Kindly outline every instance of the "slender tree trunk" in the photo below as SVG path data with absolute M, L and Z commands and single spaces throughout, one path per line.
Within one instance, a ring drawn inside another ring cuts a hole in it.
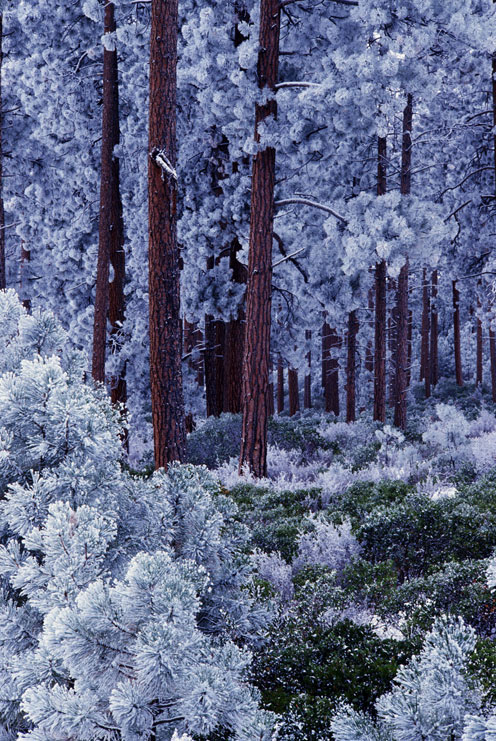
M 271 359 L 270 366 L 270 370 L 268 392 L 268 411 L 269 417 L 273 417 L 275 413 L 274 394 L 274 383 L 273 378 L 274 374 L 273 371 L 273 363 Z
M 210 315 L 205 315 L 205 339 L 204 362 L 206 394 L 206 409 L 207 417 L 212 416 L 218 417 L 222 413 L 224 392 L 223 385 L 223 375 L 224 365 L 223 348 L 225 336 L 224 323 L 220 320 L 216 320 Z
M 373 373 L 374 369 L 374 355 L 372 343 L 372 339 L 370 337 L 367 341 L 365 352 L 365 370 L 370 373 Z M 368 295 L 368 304 L 369 316 L 374 316 L 374 304 L 375 284 L 369 288 Z M 368 320 L 367 324 L 371 324 L 371 320 Z
M 327 383 L 327 379 L 329 371 L 330 343 L 330 336 L 331 330 L 325 319 L 325 312 L 321 335 L 321 384 L 324 391 L 324 396 L 326 403 L 326 412 L 327 410 L 327 398 L 326 393 Z
M 298 374 L 298 371 L 293 368 L 288 368 L 288 381 L 289 403 L 289 415 L 293 417 L 300 408 L 299 401 Z
M 346 420 L 348 423 L 356 421 L 356 353 L 357 345 L 356 341 L 359 325 L 356 311 L 351 311 L 348 317 L 348 343 L 347 354 L 346 383 Z
M 409 264 L 408 257 L 405 264 L 401 269 L 398 282 L 398 296 L 397 300 L 398 316 L 396 348 L 396 396 L 394 418 L 394 424 L 402 429 L 406 429 L 407 419 L 408 353 L 408 292 Z M 408 99 L 403 116 L 402 160 L 401 169 L 401 194 L 406 197 L 411 191 L 411 143 L 412 121 L 412 96 L 408 94 Z
M 176 84 L 178 0 L 152 0 L 151 7 L 149 142 L 148 194 L 149 204 L 149 293 L 150 315 L 150 370 L 155 468 L 166 467 L 171 461 L 183 459 L 185 445 L 185 427 L 181 359 L 180 276 L 177 236 L 177 180 L 175 175 L 176 155 Z
M 340 413 L 339 384 L 339 359 L 333 354 L 333 350 L 337 353 L 341 345 L 341 342 L 335 328 L 330 328 L 330 338 L 329 342 L 330 348 L 330 354 L 328 364 L 328 370 L 326 382 L 326 411 L 332 412 L 338 417 Z
M 119 125 L 117 52 L 104 48 L 103 59 L 103 97 L 99 232 L 99 241 L 96 280 L 93 342 L 92 365 L 92 375 L 95 381 L 102 383 L 105 381 L 105 362 L 107 335 L 107 319 L 109 315 L 110 292 L 109 283 L 109 269 L 111 257 L 117 268 L 114 278 L 112 311 L 114 338 L 124 317 L 123 304 L 123 268 L 124 264 L 122 214 L 119 189 L 119 166 L 118 159 L 114 157 L 114 147 L 119 143 Z M 109 2 L 105 5 L 104 16 L 104 34 L 115 33 L 114 2 Z
M 496 404 L 496 336 L 494 330 L 490 329 L 489 331 L 490 345 L 490 357 L 491 375 L 492 397 L 492 401 Z
M 463 386 L 463 380 L 461 356 L 461 342 L 460 325 L 459 292 L 457 288 L 456 280 L 452 280 L 452 285 L 453 306 L 454 336 L 455 371 L 455 373 L 457 386 Z
M 5 220 L 3 194 L 3 116 L 2 111 L 3 105 L 2 82 L 3 50 L 2 41 L 3 43 L 3 14 L 0 13 L 0 290 L 6 289 L 6 266 L 5 243 Z
M 483 381 L 483 344 L 482 323 L 479 314 L 476 319 L 476 385 L 482 385 Z M 477 304 L 478 312 L 480 312 L 481 306 L 480 296 L 477 296 Z
M 21 243 L 20 266 L 19 292 L 23 306 L 29 311 L 31 310 L 31 301 L 29 297 L 30 293 L 28 284 L 29 275 L 30 271 L 31 251 L 25 248 L 25 244 L 23 240 Z
M 307 361 L 307 365 L 308 371 L 305 376 L 304 383 L 304 408 L 308 409 L 312 407 L 311 392 L 311 350 L 309 350 L 306 357 Z M 306 340 L 310 343 L 312 336 L 311 330 L 306 330 L 305 335 Z
M 438 381 L 438 323 L 437 300 L 438 274 L 436 269 L 432 274 L 431 296 L 432 300 L 431 305 L 430 328 L 430 358 L 431 380 L 431 386 L 436 386 Z
M 242 305 L 238 310 L 237 317 L 226 323 L 225 328 L 224 377 L 224 401 L 223 408 L 224 412 L 237 413 L 241 412 L 242 369 L 245 326 L 245 313 Z M 237 252 L 240 248 L 238 241 L 230 247 L 230 267 L 232 271 L 232 280 L 236 283 L 246 283 L 246 268 L 237 260 Z
M 267 403 L 270 347 L 272 255 L 275 170 L 275 149 L 267 147 L 255 155 L 252 172 L 250 234 L 246 314 L 246 327 L 243 370 L 243 420 L 240 459 L 240 470 L 245 464 L 256 477 L 266 476 L 268 407 Z M 279 0 L 260 0 L 260 47 L 258 59 L 258 80 L 260 88 L 275 91 L 278 75 L 280 20 L 281 9 Z M 259 141 L 258 124 L 270 116 L 276 116 L 277 112 L 275 97 L 271 97 L 265 105 L 256 105 L 255 126 L 255 141 Z
M 386 422 L 386 339 L 387 335 L 386 324 L 387 313 L 386 300 L 386 283 L 387 269 L 386 262 L 383 260 L 375 265 L 375 336 L 374 359 L 374 411 L 373 416 L 375 421 Z M 377 185 L 377 194 L 382 195 L 386 194 L 387 184 L 386 177 L 387 147 L 386 138 L 378 137 L 378 162 Z
M 431 381 L 432 373 L 431 366 L 429 334 L 430 334 L 430 287 L 427 278 L 427 272 L 424 267 L 423 274 L 423 303 L 422 326 L 422 341 L 421 354 L 423 361 L 423 378 L 425 385 L 425 395 L 428 399 L 431 394 Z
M 278 415 L 284 411 L 284 368 L 282 358 L 279 354 L 277 368 L 277 409 Z

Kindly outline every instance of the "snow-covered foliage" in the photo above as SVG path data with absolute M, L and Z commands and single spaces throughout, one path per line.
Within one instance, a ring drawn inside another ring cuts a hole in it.
M 467 678 L 467 663 L 475 645 L 475 632 L 460 620 L 443 618 L 438 621 L 426 638 L 421 652 L 399 671 L 394 681 L 392 691 L 379 699 L 376 704 L 379 721 L 378 726 L 370 719 L 346 707 L 339 712 L 332 723 L 332 731 L 337 741 L 354 741 L 358 738 L 364 741 L 374 741 L 385 739 L 393 741 L 421 741 L 428 738 L 434 741 L 444 741 L 448 738 L 461 739 L 464 725 L 465 715 L 477 711 L 480 705 L 480 695 Z
M 242 588 L 249 584 L 251 571 L 242 553 L 247 531 L 233 521 L 234 505 L 222 496 L 207 469 L 177 466 L 144 480 L 130 476 L 119 464 L 121 446 L 119 420 L 104 394 L 83 382 L 80 355 L 64 354 L 64 333 L 48 312 L 28 316 L 12 293 L 0 294 L 0 316 L 4 318 L 4 365 L 0 381 L 3 498 L 0 515 L 3 534 L 0 556 L 2 628 L 0 642 L 2 685 L 0 712 L 6 734 L 35 739 L 98 738 L 146 739 L 153 730 L 157 738 L 170 739 L 175 727 L 180 731 L 206 734 L 218 727 L 231 728 L 237 738 L 251 739 L 268 725 L 257 709 L 257 696 L 244 679 L 251 655 L 231 642 L 234 636 L 248 642 L 259 634 L 268 617 L 263 605 L 256 606 Z

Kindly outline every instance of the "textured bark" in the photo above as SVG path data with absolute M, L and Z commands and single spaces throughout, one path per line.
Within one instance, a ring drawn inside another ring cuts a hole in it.
M 325 395 L 325 399 L 326 403 L 325 408 L 327 412 L 333 412 L 337 417 L 340 412 L 339 385 L 339 359 L 334 355 L 333 357 L 333 350 L 338 351 L 340 347 L 341 343 L 339 336 L 334 328 L 330 328 L 330 337 L 329 341 L 330 353 L 328 363 L 328 370 L 326 378 Z
M 311 351 L 309 350 L 306 357 L 307 361 L 307 365 L 308 371 L 305 376 L 304 383 L 304 409 L 308 409 L 312 407 L 311 390 Z M 306 330 L 305 335 L 306 340 L 310 343 L 312 336 L 311 330 Z
M 430 358 L 431 380 L 431 386 L 435 386 L 438 381 L 438 324 L 437 301 L 438 274 L 436 269 L 432 272 L 431 285 L 431 297 L 430 336 Z
M 375 265 L 375 342 L 374 365 L 374 421 L 386 422 L 386 317 L 387 313 L 386 300 L 386 277 L 387 269 L 385 260 Z
M 278 359 L 277 370 L 277 409 L 278 415 L 284 411 L 284 370 L 282 358 L 280 355 Z
M 387 315 L 386 298 L 387 290 L 386 283 L 387 267 L 384 260 L 375 265 L 375 336 L 374 359 L 374 421 L 386 422 L 386 341 L 387 335 L 386 325 Z M 378 137 L 378 146 L 377 195 L 384 195 L 387 189 L 386 172 L 387 143 L 385 138 Z
M 423 376 L 420 380 L 424 380 L 425 386 L 425 395 L 428 399 L 431 394 L 431 378 L 432 376 L 430 352 L 430 298 L 430 287 L 427 278 L 427 272 L 424 267 L 423 274 L 423 302 L 422 325 L 421 348 L 421 367 L 423 362 L 423 370 L 422 368 Z
M 347 423 L 356 421 L 356 355 L 357 343 L 356 341 L 359 325 L 356 311 L 351 311 L 348 317 L 348 339 L 346 377 L 346 419 Z
M 456 284 L 456 280 L 452 280 L 453 313 L 454 339 L 455 370 L 456 382 L 458 386 L 463 386 L 463 380 L 461 356 L 461 342 L 460 325 L 459 292 Z
M 373 373 L 374 367 L 374 354 L 372 344 L 372 340 L 368 338 L 365 351 L 365 362 L 364 364 L 366 372 Z M 369 315 L 373 317 L 374 311 L 374 295 L 375 291 L 374 286 L 370 286 L 368 293 L 368 305 Z
M 103 383 L 105 379 L 105 363 L 107 336 L 107 317 L 112 323 L 113 340 L 112 345 L 115 352 L 117 344 L 117 335 L 124 319 L 124 264 L 122 210 L 119 188 L 119 165 L 118 158 L 114 158 L 114 148 L 119 142 L 119 112 L 117 52 L 104 49 L 103 56 L 103 97 L 99 229 L 99 239 L 96 280 L 92 358 L 92 375 L 95 381 Z M 115 33 L 114 5 L 112 1 L 105 5 L 104 16 L 104 34 Z M 125 397 L 125 378 L 117 378 L 112 380 L 112 394 L 116 401 L 122 401 L 118 398 L 123 392 Z M 109 267 L 112 259 L 114 273 L 112 293 L 109 285 Z
M 298 371 L 293 368 L 288 368 L 288 384 L 289 406 L 289 415 L 292 416 L 300 409 L 299 400 L 298 375 Z
M 2 42 L 3 40 L 3 16 L 0 12 L 0 290 L 6 289 L 6 267 L 5 244 L 5 219 L 3 195 L 3 123 L 2 106 L 3 100 L 1 80 L 2 76 L 3 52 Z
M 330 345 L 330 333 L 331 331 L 329 326 L 325 320 L 325 312 L 324 314 L 324 320 L 321 333 L 321 383 L 325 396 L 326 380 L 328 375 L 329 369 Z
M 25 248 L 24 242 L 21 242 L 20 269 L 20 296 L 24 307 L 29 311 L 31 310 L 31 301 L 29 297 L 28 280 L 27 276 L 29 275 L 31 258 L 31 251 Z
M 178 0 L 152 0 L 151 11 L 149 141 L 148 197 L 149 201 L 149 295 L 150 317 L 150 370 L 155 468 L 166 467 L 171 461 L 183 459 L 185 444 L 185 427 L 181 359 L 180 283 L 179 253 L 177 242 L 177 183 L 175 178 L 160 166 L 157 155 L 162 152 L 174 169 L 176 162 L 176 85 Z
M 476 323 L 476 385 L 482 385 L 483 381 L 483 345 L 482 322 L 479 316 L 477 316 Z M 477 305 L 479 312 L 481 307 L 481 302 L 479 296 L 477 299 Z
M 490 329 L 489 331 L 490 345 L 490 359 L 491 377 L 492 397 L 492 401 L 496 404 L 496 336 L 494 330 Z
M 401 269 L 398 281 L 397 308 L 396 354 L 395 373 L 395 397 L 394 424 L 402 429 L 406 429 L 407 419 L 408 353 L 408 321 L 409 317 L 408 304 L 408 291 L 409 265 L 408 260 Z M 411 188 L 411 143 L 412 121 L 412 96 L 408 94 L 408 100 L 403 115 L 402 161 L 401 166 L 401 192 L 403 196 L 409 195 Z
M 252 175 L 250 233 L 246 303 L 246 329 L 243 368 L 243 417 L 240 462 L 240 470 L 245 464 L 256 477 L 264 477 L 266 473 L 268 408 L 267 404 L 270 348 L 272 257 L 275 169 L 275 149 L 268 147 L 256 154 L 253 162 Z M 280 20 L 280 0 L 260 0 L 260 48 L 258 58 L 258 82 L 260 88 L 275 91 L 278 75 Z M 264 105 L 257 104 L 255 118 L 255 140 L 259 141 L 258 124 L 269 116 L 277 116 L 276 102 L 274 96 Z
M 398 316 L 397 296 L 395 296 L 395 302 L 390 309 L 388 321 L 388 338 L 390 358 L 389 379 L 389 394 L 388 403 L 389 407 L 394 408 L 396 401 L 396 354 L 397 338 Z M 388 282 L 388 289 L 391 294 L 396 294 L 397 290 L 397 281 L 391 278 Z
M 268 391 L 268 411 L 269 417 L 273 417 L 275 413 L 274 394 L 273 367 L 273 364 L 271 360 L 270 367 L 270 373 Z

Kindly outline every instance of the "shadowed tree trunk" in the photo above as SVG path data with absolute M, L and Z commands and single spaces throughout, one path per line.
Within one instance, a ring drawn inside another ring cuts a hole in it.
M 330 343 L 330 328 L 325 319 L 325 312 L 324 314 L 324 320 L 321 333 L 321 384 L 324 391 L 324 398 L 327 399 L 326 394 L 326 381 L 329 371 Z
M 459 302 L 460 298 L 455 279 L 452 283 L 453 311 L 454 343 L 455 369 L 456 382 L 458 386 L 463 386 L 463 379 L 461 357 L 461 345 L 460 322 L 460 315 Z
M 347 423 L 356 421 L 356 344 L 356 340 L 359 327 L 356 311 L 349 312 L 348 320 L 347 357 L 346 380 L 346 419 Z
M 248 278 L 246 297 L 246 326 L 243 369 L 243 419 L 239 469 L 246 465 L 255 476 L 262 477 L 266 475 L 268 409 L 267 405 L 270 347 L 272 256 L 275 169 L 275 149 L 267 147 L 255 155 L 252 171 L 250 234 Z M 280 0 L 260 0 L 260 46 L 258 58 L 258 82 L 260 88 L 275 91 L 278 74 L 280 19 Z M 258 124 L 270 116 L 277 116 L 276 98 L 271 97 L 265 105 L 256 105 L 255 124 L 255 140 L 259 141 Z
M 476 385 L 482 385 L 483 381 L 483 346 L 482 323 L 479 314 L 476 319 Z M 480 312 L 481 306 L 480 296 L 477 296 L 477 304 L 478 312 Z
M 490 355 L 491 377 L 492 397 L 492 401 L 496 404 L 496 336 L 494 330 L 490 329 L 489 331 L 490 345 Z
M 407 419 L 407 394 L 408 372 L 408 295 L 409 263 L 407 258 L 405 264 L 401 269 L 398 281 L 397 308 L 398 312 L 397 321 L 396 344 L 396 363 L 394 424 L 402 429 L 406 429 Z M 411 143 L 412 121 L 412 96 L 408 95 L 407 105 L 404 110 L 403 121 L 402 155 L 401 174 L 401 192 L 404 197 L 410 193 L 411 185 Z
M 284 368 L 282 358 L 279 354 L 277 369 L 277 409 L 278 415 L 284 411 Z
M 20 297 L 23 305 L 29 312 L 31 309 L 31 301 L 29 297 L 30 294 L 28 284 L 30 271 L 31 251 L 25 248 L 25 244 L 23 240 L 21 243 L 20 266 L 19 291 Z
M 149 216 L 149 296 L 150 318 L 150 370 L 155 468 L 166 467 L 171 461 L 183 459 L 185 445 L 185 426 L 181 363 L 180 276 L 177 236 L 177 178 L 175 173 L 176 155 L 176 80 L 178 5 L 176 0 L 151 0 L 150 64 L 149 153 L 148 184 Z
M 300 409 L 299 400 L 298 375 L 298 371 L 293 368 L 288 368 L 288 381 L 289 403 L 289 415 L 292 416 Z
M 99 227 L 99 241 L 96 280 L 92 361 L 92 375 L 95 381 L 103 383 L 105 379 L 105 362 L 107 335 L 107 317 L 111 323 L 111 347 L 115 353 L 118 345 L 117 336 L 124 320 L 124 271 L 125 267 L 123 241 L 122 207 L 120 197 L 119 174 L 119 160 L 114 155 L 114 148 L 119 142 L 119 111 L 117 51 L 104 48 L 103 59 L 103 95 L 101 169 Z M 112 400 L 126 402 L 126 388 L 124 370 L 119 377 L 111 380 Z M 105 5 L 104 16 L 104 35 L 115 32 L 114 2 L 109 2 Z M 109 285 L 109 267 L 112 262 L 113 272 L 113 282 Z
M 431 380 L 431 386 L 435 386 L 438 381 L 438 323 L 437 300 L 438 273 L 436 269 L 432 272 L 431 295 L 432 299 L 431 306 L 430 329 L 430 358 Z
M 304 383 L 304 409 L 308 409 L 312 407 L 311 392 L 311 350 L 309 350 L 306 357 L 307 361 L 307 365 L 308 371 L 305 376 Z M 306 330 L 305 335 L 306 340 L 310 343 L 312 336 L 311 330 Z
M 420 380 L 424 380 L 425 386 L 425 396 L 429 399 L 431 392 L 431 379 L 432 373 L 430 359 L 430 345 L 429 341 L 430 325 L 430 287 L 427 278 L 427 272 L 425 268 L 423 270 L 423 303 L 422 324 L 421 347 L 421 376 Z
M 273 363 L 271 360 L 270 366 L 270 370 L 268 392 L 268 411 L 269 417 L 273 417 L 275 413 L 274 394 L 274 386 L 273 375 L 274 377 L 273 368 Z
M 365 362 L 364 364 L 366 372 L 373 373 L 374 367 L 374 356 L 372 343 L 372 339 L 370 337 L 367 341 L 365 352 Z M 368 293 L 368 304 L 369 316 L 374 316 L 374 300 L 375 286 L 370 286 Z M 372 323 L 369 319 L 366 324 L 370 324 Z
M 236 318 L 225 323 L 224 376 L 224 398 L 223 411 L 238 414 L 241 410 L 242 367 L 245 325 L 245 316 L 244 309 L 240 307 Z M 237 260 L 237 252 L 240 248 L 238 242 L 230 247 L 230 265 L 233 281 L 237 283 L 246 283 L 246 268 Z
M 374 412 L 373 416 L 375 421 L 385 422 L 386 418 L 386 319 L 387 315 L 386 302 L 386 283 L 387 269 L 386 262 L 383 260 L 375 265 L 375 336 L 374 359 Z M 386 138 L 378 137 L 378 146 L 377 194 L 383 196 L 386 192 L 386 165 L 387 149 Z

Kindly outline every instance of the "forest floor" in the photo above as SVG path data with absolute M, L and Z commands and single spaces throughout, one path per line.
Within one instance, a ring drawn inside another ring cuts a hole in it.
M 496 704 L 496 596 L 487 586 L 486 571 L 496 546 L 496 411 L 488 393 L 473 386 L 455 387 L 451 382 L 441 381 L 431 399 L 425 400 L 420 386 L 411 393 L 408 428 L 404 434 L 390 425 L 379 425 L 364 417 L 349 425 L 314 409 L 289 418 L 283 414 L 270 419 L 269 478 L 260 481 L 237 473 L 241 419 L 233 414 L 207 419 L 188 437 L 188 461 L 209 466 L 238 506 L 238 517 L 251 531 L 251 554 L 257 569 L 257 598 L 270 600 L 275 617 L 253 662 L 252 679 L 261 691 L 265 706 L 282 715 L 279 739 L 331 739 L 329 722 L 343 698 L 358 710 L 373 712 L 376 699 L 388 691 L 399 667 L 420 651 L 424 638 L 439 615 L 458 615 L 477 632 L 477 644 L 470 663 L 471 676 L 483 690 L 483 700 L 488 706 Z

